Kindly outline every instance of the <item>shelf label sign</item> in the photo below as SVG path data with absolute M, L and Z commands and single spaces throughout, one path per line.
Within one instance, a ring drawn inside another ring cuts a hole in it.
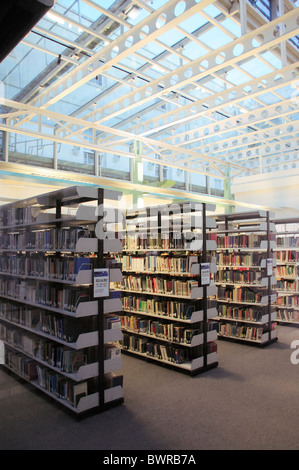
M 273 272 L 273 259 L 269 258 L 267 260 L 267 276 L 272 276 Z
M 95 269 L 94 270 L 94 297 L 96 298 L 101 297 L 105 297 L 109 296 L 109 269 L 105 268 L 97 268 Z
M 210 264 L 208 263 L 201 263 L 201 285 L 209 285 L 210 283 Z

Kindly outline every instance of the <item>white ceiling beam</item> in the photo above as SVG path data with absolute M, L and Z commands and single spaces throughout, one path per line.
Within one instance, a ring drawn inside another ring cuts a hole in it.
M 61 143 L 81 148 L 85 148 L 89 150 L 93 150 L 97 152 L 101 152 L 106 153 L 107 149 L 89 142 L 85 142 L 71 141 L 66 138 L 62 138 L 55 135 L 50 135 L 39 131 L 35 131 L 27 129 L 17 129 L 17 131 L 14 127 L 10 126 L 0 123 L 0 131 L 14 133 L 16 132 L 21 135 L 30 136 L 38 140 L 47 140 L 51 142 Z M 221 179 L 225 179 L 225 173 L 221 171 L 214 165 L 213 166 L 217 173 L 214 172 L 204 171 L 202 169 L 198 170 L 195 166 L 189 168 L 178 163 L 173 163 L 167 160 L 157 160 L 153 158 L 143 156 L 142 159 L 146 161 L 153 162 L 157 164 L 162 166 L 166 165 L 169 167 L 179 169 L 190 172 L 198 174 L 203 174 L 217 178 Z M 108 153 L 130 158 L 136 158 L 137 154 L 126 152 L 114 149 Z M 243 168 L 238 165 L 234 165 L 238 168 Z
M 122 18 L 121 18 L 119 14 L 118 16 L 116 15 L 112 12 L 111 11 L 104 8 L 98 4 L 91 0 L 80 0 L 82 1 L 86 4 L 90 6 L 102 14 L 108 17 L 114 21 L 129 28 L 131 27 L 130 23 L 129 23 Z
M 240 134 L 231 139 L 225 138 L 225 134 L 222 139 L 217 140 L 218 147 L 224 152 L 231 149 L 228 147 L 230 141 L 235 141 L 237 145 L 245 145 L 254 145 L 255 140 L 258 142 L 259 136 L 266 135 L 273 135 L 273 139 L 277 138 L 278 142 L 281 138 L 281 135 L 279 134 L 280 126 L 273 125 L 272 126 L 270 122 L 271 127 L 266 127 L 262 130 L 259 126 L 254 130 Z M 208 141 L 202 144 L 205 146 L 205 153 L 207 154 L 211 153 L 216 154 L 215 147 L 214 149 L 215 143 Z M 222 128 L 215 132 L 214 136 L 215 138 L 218 134 L 221 138 L 222 131 L 224 134 L 232 130 L 239 131 L 239 128 L 231 129 L 227 128 L 226 130 Z M 290 121 L 286 124 L 286 128 L 293 125 L 296 130 L 298 125 L 296 121 Z M 275 113 L 272 117 L 272 119 L 277 119 L 281 118 L 284 119 L 283 113 Z M 260 114 L 261 117 L 260 122 L 262 123 L 266 122 L 263 119 L 262 114 Z M 240 127 L 240 131 L 244 131 L 241 125 Z M 274 132 L 278 132 L 276 136 Z M 249 143 L 245 144 L 245 141 Z M 195 151 L 198 148 L 194 148 Z M 187 156 L 185 160 L 188 160 Z
M 194 157 L 198 160 L 205 160 L 219 173 L 219 177 L 222 177 L 226 174 L 222 168 L 227 164 L 223 160 L 208 156 L 188 149 L 186 150 L 179 149 L 175 146 L 169 145 L 144 138 L 142 141 L 155 149 L 155 152 L 159 152 L 166 149 L 171 151 L 173 156 L 177 153 L 181 154 L 183 153 Z M 67 135 L 63 137 L 59 135 L 48 134 L 43 133 L 40 131 L 33 131 L 26 129 L 16 128 L 12 125 L 2 125 L 2 130 L 19 133 L 25 135 L 39 136 L 44 139 L 51 140 L 62 143 L 66 143 L 70 145 L 80 146 L 98 151 L 107 152 L 107 148 L 97 143 L 96 145 L 92 144 L 87 140 L 80 140 L 80 142 L 71 139 Z M 31 111 L 31 106 L 24 104 L 2 99 L 1 102 L 11 108 L 15 107 L 20 108 L 25 112 L 26 109 L 29 114 Z M 65 120 L 65 116 L 48 110 L 43 110 L 39 110 L 39 115 L 42 116 L 57 120 L 60 118 Z M 126 136 L 128 142 L 136 141 L 136 136 L 123 132 L 125 131 L 110 130 L 122 137 Z M 114 153 L 119 155 L 126 156 L 131 158 L 135 156 L 135 155 L 119 150 L 115 147 L 109 149 L 110 153 Z M 75 118 L 71 119 L 73 125 L 78 126 L 82 125 L 82 120 Z M 99 126 L 93 123 L 90 123 L 90 129 L 104 130 L 103 126 Z M 166 158 L 165 161 L 160 163 L 169 165 L 177 167 L 177 162 L 172 162 Z M 229 166 L 234 166 L 239 169 L 239 165 L 233 163 Z M 148 161 L 147 154 L 141 157 Z M 39 121 L 31 124 L 39 125 Z M 183 168 L 182 167 L 179 163 L 179 168 Z
M 83 24 L 72 19 L 69 16 L 61 14 L 57 11 L 53 9 L 51 9 L 50 14 L 53 14 L 54 18 L 56 16 L 61 22 L 70 24 L 77 27 L 80 32 L 84 31 L 98 39 L 109 42 L 111 42 L 111 40 L 105 36 L 96 32 L 94 29 L 88 27 Z
M 226 103 L 231 105 L 236 104 L 249 97 L 257 99 L 259 95 L 265 93 L 265 87 L 261 86 L 263 80 L 267 80 L 267 91 L 273 91 L 282 86 L 281 82 L 275 78 L 281 74 L 284 78 L 284 86 L 288 80 L 293 82 L 294 78 L 293 71 L 297 68 L 298 64 L 293 64 L 283 69 L 274 71 L 262 77 L 255 78 L 250 81 L 238 86 L 233 86 L 226 90 L 213 94 L 201 100 L 196 100 L 192 103 L 182 107 L 179 111 L 171 111 L 160 116 L 141 123 L 129 129 L 137 133 L 141 125 L 145 130 L 139 135 L 144 136 L 150 134 L 158 136 L 157 132 L 161 133 L 169 127 L 174 128 L 178 125 L 192 121 L 197 118 L 204 116 L 212 111 L 220 110 Z M 96 114 L 100 111 L 96 110 L 88 114 L 89 118 L 92 114 L 92 120 L 101 121 L 96 119 Z M 184 111 L 185 115 L 182 119 L 181 116 L 182 111 Z M 205 114 L 203 106 L 206 106 L 207 112 Z M 166 123 L 162 125 L 159 124 L 161 120 Z M 246 91 L 250 86 L 251 92 Z M 167 119 L 171 123 L 167 124 Z M 170 141 L 167 137 L 165 141 Z M 151 130 L 146 131 L 147 127 Z M 109 117 L 112 115 L 109 112 Z M 219 104 L 217 106 L 217 99 Z
M 39 50 L 40 51 L 46 54 L 56 57 L 56 59 L 60 59 L 60 60 L 71 64 L 75 66 L 77 66 L 79 61 L 58 53 L 50 50 L 44 47 L 37 43 L 33 43 L 27 40 L 28 39 L 22 39 L 21 43 L 33 49 Z
M 100 73 L 108 70 L 113 66 L 162 34 L 211 3 L 211 1 L 203 0 L 198 4 L 193 0 L 186 0 L 186 7 L 184 13 L 177 16 L 175 14 L 176 0 L 171 0 L 135 26 L 130 30 L 123 34 L 108 45 L 81 64 L 74 71 L 70 71 L 66 77 L 62 77 L 56 82 L 45 90 L 35 99 L 33 104 L 37 107 L 47 107 L 57 102 L 83 85 Z M 163 27 L 157 24 L 159 18 L 168 18 Z M 147 26 L 149 30 L 146 37 L 141 38 L 142 33 Z M 132 39 L 132 43 L 127 47 L 126 41 Z M 99 65 L 99 60 L 105 61 Z
M 277 154 L 281 154 L 284 152 L 294 151 L 298 151 L 299 147 L 299 137 L 294 137 L 292 138 L 272 143 L 271 142 L 264 144 L 243 149 L 234 152 L 230 152 L 229 156 L 237 158 L 230 161 L 234 161 L 241 165 L 243 161 L 248 162 L 252 159 L 260 157 L 265 158 L 270 157 Z
M 261 130 L 257 130 L 253 132 L 243 133 L 242 135 L 224 139 L 223 141 L 219 141 L 212 143 L 204 143 L 196 148 L 192 146 L 193 150 L 203 151 L 202 147 L 207 146 L 212 150 L 213 148 L 213 154 L 217 156 L 223 152 L 236 152 L 238 148 L 240 148 L 263 143 L 274 140 L 278 142 L 286 137 L 291 138 L 295 133 L 299 132 L 299 121 L 295 121 L 294 123 L 290 123 L 272 126 L 271 128 L 266 128 Z M 216 150 L 215 145 L 218 145 Z
M 148 85 L 139 88 L 138 92 L 132 92 L 128 94 L 122 99 L 116 99 L 109 104 L 96 111 L 94 115 L 94 120 L 100 123 L 107 120 L 107 114 L 111 118 L 122 114 L 123 110 L 128 111 L 159 97 L 171 91 L 178 91 L 189 83 L 195 80 L 199 80 L 208 74 L 213 73 L 250 57 L 252 54 L 253 41 L 259 36 L 264 38 L 259 45 L 255 44 L 255 52 L 256 54 L 266 50 L 299 33 L 299 26 L 297 23 L 297 17 L 293 11 L 284 15 L 283 21 L 286 23 L 286 30 L 283 37 L 275 35 L 275 25 L 283 19 L 274 21 L 234 41 L 221 48 L 222 57 L 220 63 L 218 63 L 219 55 L 219 49 L 192 62 L 180 67 L 173 72 L 169 73 L 158 79 L 154 80 Z M 235 52 L 237 46 L 243 47 L 243 53 L 239 54 Z M 190 72 L 190 78 L 185 77 L 189 68 Z M 205 60 L 209 65 L 205 68 Z M 175 84 L 174 77 L 178 77 Z M 161 90 L 161 84 L 163 84 L 163 88 Z M 119 108 L 115 112 L 115 107 Z M 297 8 L 297 14 L 299 9 Z
M 46 39 L 51 38 L 52 38 L 63 45 L 71 48 L 77 51 L 81 51 L 86 53 L 87 55 L 92 56 L 95 52 L 91 49 L 78 42 L 72 41 L 71 40 L 59 35 L 55 33 L 49 29 L 48 30 L 43 28 L 38 24 L 33 28 L 32 32 L 34 33 L 36 32 Z
M 293 114 L 297 112 L 292 100 L 287 100 L 278 104 L 272 105 L 266 108 L 264 107 L 239 115 L 240 120 L 238 123 L 237 115 L 226 120 L 217 122 L 217 127 L 215 130 L 215 123 L 202 127 L 199 131 L 194 128 L 187 133 L 189 138 L 188 141 L 182 142 L 180 143 L 176 142 L 178 146 L 190 145 L 190 144 L 202 142 L 202 145 L 210 145 L 207 141 L 211 136 L 218 137 L 217 142 L 221 144 L 222 139 L 228 144 L 231 139 L 227 137 L 227 133 L 233 130 L 239 133 L 239 136 L 234 136 L 231 140 L 243 140 L 245 137 L 248 142 L 258 138 L 259 134 L 265 133 L 276 129 L 280 130 L 280 125 L 273 125 L 272 120 L 282 118 L 286 121 Z M 258 124 L 266 124 L 267 128 L 261 130 Z M 294 121 L 286 124 L 286 126 L 293 125 Z
M 130 30 L 120 36 L 101 50 L 69 72 L 54 83 L 43 90 L 39 91 L 38 97 L 29 102 L 38 108 L 45 108 L 51 106 L 101 73 L 108 70 L 122 60 L 162 34 L 178 24 L 182 21 L 216 0 L 204 0 L 198 5 L 195 0 L 186 0 L 186 7 L 184 12 L 179 15 L 175 13 L 176 0 L 170 0 L 167 4 L 151 14 L 150 18 L 146 18 Z M 158 22 L 160 18 L 167 19 L 162 27 Z M 133 41 L 128 48 L 125 42 L 129 40 Z M 144 37 L 144 29 L 148 28 L 148 34 Z M 103 37 L 106 42 L 111 42 L 107 37 Z M 58 17 L 64 18 L 63 15 L 57 14 Z M 94 30 L 90 30 L 91 35 Z
M 271 92 L 289 84 L 293 83 L 297 75 L 296 70 L 299 64 L 292 64 L 285 68 L 272 72 L 266 75 L 240 85 L 232 87 L 228 90 L 216 93 L 183 107 L 180 111 L 170 111 L 158 117 L 149 120 L 130 128 L 130 131 L 142 136 L 153 135 L 156 137 L 164 131 L 173 129 L 188 122 L 191 123 L 201 117 L 208 117 L 211 113 L 220 111 L 225 105 L 239 105 L 239 103 L 249 98 L 255 99 L 266 92 Z M 180 145 L 178 138 L 182 139 L 180 144 L 184 145 L 184 135 L 197 132 L 201 135 L 204 129 L 212 130 L 207 125 L 199 128 L 197 126 L 196 130 L 190 131 L 186 131 L 176 134 L 176 143 Z M 173 137 L 165 137 L 163 141 L 168 142 L 173 140 Z M 251 111 L 247 111 L 248 114 L 254 114 L 259 112 L 259 109 Z M 219 121 L 216 126 L 227 126 Z M 239 119 L 244 120 L 244 113 L 239 116 Z M 183 110 L 185 117 L 180 117 Z M 270 105 L 270 109 L 278 105 Z M 140 133 L 141 125 L 144 130 Z M 268 108 L 265 104 L 263 108 Z M 237 116 L 234 120 L 238 120 Z M 163 124 L 159 124 L 161 120 Z M 250 123 L 254 124 L 254 120 Z
M 66 118 L 71 122 L 73 126 L 79 127 L 83 125 L 85 128 L 86 124 L 85 120 L 77 118 L 72 118 L 58 113 L 47 110 L 39 109 L 37 113 L 39 116 L 43 116 L 56 121 L 60 119 L 63 123 Z M 110 129 L 104 126 L 91 122 L 89 125 L 89 129 L 94 129 L 99 131 L 110 132 L 120 137 L 127 138 L 128 143 L 129 142 L 136 140 L 136 135 L 123 131 L 115 129 Z M 0 98 L 0 103 L 12 109 L 19 109 L 26 113 L 30 114 L 32 111 L 32 106 L 22 103 L 16 102 L 2 98 Z M 170 150 L 174 153 L 178 152 L 182 153 L 181 149 L 178 150 L 177 147 L 152 140 L 145 137 L 142 141 L 154 147 L 159 151 L 161 149 L 166 149 Z M 60 141 L 66 143 L 67 138 L 70 145 L 82 145 L 82 142 L 78 143 L 67 136 L 67 135 L 63 137 L 56 134 L 55 136 L 55 140 L 63 139 Z M 21 127 L 16 128 L 12 125 L 10 126 L 6 126 L 5 129 L 14 132 L 26 134 L 30 130 L 19 128 Z M 197 156 L 210 161 L 211 157 L 207 157 L 204 155 L 198 155 L 198 153 L 188 150 L 183 150 L 183 152 L 192 156 Z M 213 158 L 212 166 L 217 164 L 223 166 L 223 161 Z M 100 151 L 107 151 L 103 146 L 97 145 L 97 149 Z M 88 141 L 85 146 L 85 147 L 94 149 Z M 39 121 L 37 122 L 32 122 L 35 126 L 39 126 Z M 220 175 L 223 175 L 223 170 L 218 169 Z M 113 149 L 113 153 L 119 153 L 119 150 Z M 126 152 L 122 152 L 119 154 L 128 156 Z M 49 135 L 48 139 L 54 138 L 54 136 Z

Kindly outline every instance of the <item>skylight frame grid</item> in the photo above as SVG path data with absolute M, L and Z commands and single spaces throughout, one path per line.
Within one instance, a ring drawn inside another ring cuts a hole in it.
M 199 83 L 195 80 L 190 80 L 185 76 L 180 86 L 162 88 L 165 84 L 165 78 L 169 70 L 166 65 L 173 64 L 173 72 L 192 63 L 191 57 L 184 57 L 184 50 L 173 50 L 169 43 L 166 48 L 157 49 L 158 54 L 153 53 L 152 59 L 141 58 L 147 47 L 153 48 L 156 44 L 160 48 L 162 43 L 158 35 L 144 42 L 140 49 L 135 48 L 131 51 L 133 54 L 127 55 L 121 60 L 113 62 L 113 66 L 123 66 L 126 70 L 122 77 L 117 75 L 112 67 L 102 71 L 102 75 L 113 80 L 113 74 L 116 81 L 110 82 L 111 90 L 106 93 L 99 89 L 99 93 L 94 95 L 87 104 L 75 100 L 73 116 L 80 116 L 80 122 L 86 121 L 86 127 L 91 120 L 95 125 L 104 124 L 102 129 L 94 127 L 97 142 L 105 146 L 109 141 L 109 147 L 113 152 L 113 146 L 118 147 L 122 141 L 129 144 L 131 137 L 123 138 L 115 130 L 126 130 L 130 136 L 134 136 L 145 143 L 145 147 L 151 143 L 153 149 L 159 152 L 165 153 L 167 148 L 172 151 L 174 134 L 178 133 L 182 138 L 190 133 L 188 126 L 193 131 L 193 124 L 200 119 L 210 119 L 210 124 L 204 128 L 216 126 L 219 116 L 224 115 L 230 130 L 246 135 L 249 128 L 243 126 L 243 131 L 233 119 L 242 118 L 244 114 L 257 114 L 257 110 L 264 109 L 272 109 L 271 103 L 265 100 L 267 89 L 266 85 L 264 92 L 253 94 L 244 94 L 243 100 L 232 101 L 233 107 L 230 113 L 229 103 L 221 103 L 221 84 L 223 84 L 223 94 L 229 87 L 233 92 L 237 87 L 221 75 L 222 69 L 214 70 L 208 69 L 210 84 L 219 83 L 220 89 L 209 90 L 210 95 L 202 97 L 196 90 Z M 129 67 L 132 56 L 136 62 L 136 74 L 143 72 L 145 80 L 160 82 L 161 92 L 150 100 L 136 101 L 130 110 L 126 108 L 125 112 L 112 114 L 106 112 L 105 119 L 96 120 L 100 109 L 105 107 L 115 95 L 115 89 L 119 90 L 119 99 L 114 104 L 120 103 L 125 90 L 138 91 L 139 85 L 142 89 L 142 79 L 138 78 L 135 84 L 130 83 Z M 237 74 L 242 70 L 242 64 L 247 64 L 252 60 L 261 60 L 266 66 L 270 64 L 271 69 L 278 74 L 284 73 L 285 69 L 279 70 L 279 62 L 271 64 L 271 58 L 262 54 L 270 51 L 274 58 L 279 52 L 280 43 L 286 39 L 282 37 L 267 50 L 255 50 L 244 59 L 245 61 L 224 63 L 223 67 L 224 71 L 228 69 Z M 230 13 L 223 6 L 213 15 L 203 12 L 202 16 L 207 20 L 204 24 L 206 30 L 216 27 L 225 32 L 229 31 L 225 24 L 225 20 L 237 22 L 234 8 Z M 184 139 L 179 143 L 179 147 L 186 150 L 186 162 L 193 164 L 196 159 L 201 160 L 205 155 L 192 155 L 197 150 L 202 151 L 201 137 L 188 140 Z M 91 56 L 99 56 L 102 51 L 114 41 L 118 42 L 121 29 L 127 34 L 134 23 L 138 30 L 138 21 L 129 22 L 119 15 L 118 32 L 105 39 L 108 44 L 103 43 L 103 48 Z M 57 132 L 68 131 L 70 137 L 84 140 L 84 126 L 75 131 L 66 113 L 64 124 L 58 117 L 57 121 Z M 185 47 L 200 47 L 202 35 L 188 32 L 184 41 Z M 194 114 L 191 113 L 181 120 L 175 118 L 177 112 L 184 112 L 190 100 L 190 109 L 202 101 L 202 111 Z M 155 8 L 141 1 L 136 1 L 135 3 L 147 12 L 147 18 L 156 13 Z M 273 86 L 271 95 L 277 103 L 289 102 Z M 69 70 L 66 75 L 71 76 L 77 68 L 78 62 L 72 62 L 71 56 L 64 60 L 69 63 Z M 276 124 L 276 113 L 272 122 L 267 118 L 262 121 L 269 129 Z M 76 94 L 70 93 L 57 102 L 63 105 L 69 99 L 75 98 Z M 258 117 L 251 122 L 257 127 L 257 132 L 262 132 L 261 123 Z M 175 121 L 160 125 L 160 121 L 166 116 L 173 117 Z M 250 69 L 246 69 L 248 79 L 244 80 L 244 84 L 251 84 L 252 76 Z M 174 27 L 180 33 L 182 41 L 182 25 L 178 20 Z M 232 40 L 244 39 L 237 37 L 237 28 L 229 35 Z M 215 99 L 215 106 L 207 108 L 204 101 L 210 102 Z M 79 0 L 92 8 L 93 0 Z M 27 115 L 33 121 L 38 122 L 37 115 Z M 284 114 L 285 119 L 294 119 L 293 114 Z M 207 56 L 212 57 L 214 51 L 210 46 Z M 58 105 L 52 104 L 48 110 L 59 109 Z M 108 123 L 115 129 L 107 133 Z M 91 81 L 82 86 L 86 89 L 92 85 Z M 107 21 L 116 21 L 112 13 Z M 78 44 L 78 52 L 88 48 L 82 44 L 82 50 Z M 147 123 L 151 125 L 150 129 L 144 131 L 141 129 L 146 129 Z M 165 9 L 168 3 L 173 5 L 178 2 L 165 2 Z M 172 162 L 178 160 L 174 152 Z M 48 105 L 47 98 L 43 105 L 46 109 Z M 92 35 L 91 27 L 86 33 Z M 151 70 L 155 70 L 155 77 L 152 76 Z M 207 95 L 208 83 L 204 91 Z M 258 78 L 265 79 L 262 73 Z M 81 60 L 85 62 L 86 58 L 81 56 Z M 53 33 L 53 37 L 58 37 L 57 33 Z M 252 98 L 252 107 L 248 106 Z M 88 52 L 85 50 L 87 59 L 88 61 Z M 139 37 L 144 39 L 144 33 Z M 208 161 L 211 155 L 206 155 Z M 245 36 L 247 41 L 250 34 Z M 69 39 L 69 46 L 73 43 Z M 216 101 L 219 98 L 219 107 Z M 217 130 L 214 135 L 217 139 Z M 79 95 L 81 89 L 77 88 Z M 291 41 L 289 35 L 287 41 Z M 85 44 L 91 44 L 88 40 Z M 145 159 L 149 154 L 145 153 Z M 225 134 L 223 130 L 222 139 Z M 279 123 L 278 128 L 283 124 Z M 222 48 L 217 52 L 222 52 Z M 230 149 L 234 150 L 233 145 Z

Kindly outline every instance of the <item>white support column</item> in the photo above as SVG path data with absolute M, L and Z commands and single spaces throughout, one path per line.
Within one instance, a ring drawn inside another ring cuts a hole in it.
M 246 1 L 248 0 L 239 0 L 240 4 L 240 12 L 241 30 L 241 34 L 242 36 L 246 34 L 247 34 L 247 16 Z
M 286 52 L 286 41 L 282 41 L 280 45 L 281 51 L 281 55 L 282 67 L 285 67 L 287 63 Z M 284 15 L 284 0 L 279 0 L 279 15 L 280 17 Z M 286 28 L 284 23 L 280 23 L 279 28 L 279 32 L 280 36 L 283 36 L 285 32 Z

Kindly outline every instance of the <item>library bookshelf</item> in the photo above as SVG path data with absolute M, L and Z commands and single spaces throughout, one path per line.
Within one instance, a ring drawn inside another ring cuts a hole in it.
M 299 325 L 299 218 L 289 218 L 287 219 L 272 219 L 276 226 L 276 249 L 275 247 L 276 261 L 277 291 L 277 300 L 276 304 L 277 312 L 277 322 L 280 324 Z
M 111 252 L 117 252 L 123 248 L 118 239 L 100 239 L 95 236 L 95 228 L 102 216 L 97 214 L 98 208 L 122 196 L 117 192 L 95 187 L 74 186 L 0 206 L 0 337 L 5 349 L 4 366 L 69 410 L 79 417 L 89 413 L 98 412 L 123 402 L 121 350 L 115 346 L 115 341 L 121 340 L 121 330 L 118 315 L 121 309 L 120 295 L 111 290 L 111 282 L 122 280 L 121 270 Z M 102 273 L 105 281 L 105 290 L 99 292 L 94 289 L 95 273 Z
M 123 239 L 123 249 L 120 259 L 122 265 L 123 281 L 116 286 L 121 290 L 123 313 L 121 317 L 123 337 L 119 344 L 124 352 L 191 375 L 196 375 L 218 365 L 217 352 L 217 323 L 210 320 L 216 313 L 216 288 L 211 279 L 211 275 L 216 269 L 216 261 L 210 256 L 216 247 L 216 243 L 208 238 L 208 231 L 216 225 L 214 219 L 207 216 L 207 211 L 214 211 L 213 205 L 187 203 L 150 207 L 127 213 Z
M 217 227 L 216 231 L 217 239 L 217 273 L 215 277 L 215 283 L 217 287 L 217 294 L 218 312 L 217 319 L 219 323 L 218 334 L 219 339 L 234 341 L 259 346 L 266 346 L 277 340 L 276 319 L 276 312 L 274 306 L 277 296 L 274 289 L 276 284 L 274 251 L 275 245 L 275 224 L 271 223 L 269 211 L 254 211 L 241 213 L 222 214 L 215 217 Z

